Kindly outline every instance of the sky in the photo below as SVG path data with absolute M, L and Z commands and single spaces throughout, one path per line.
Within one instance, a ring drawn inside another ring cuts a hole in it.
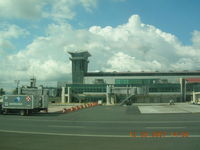
M 81 51 L 86 50 L 91 53 L 89 67 L 89 71 L 131 71 L 135 72 L 142 71 L 165 71 L 200 70 L 200 21 L 199 17 L 200 11 L 200 1 L 196 0 L 0 0 L 0 87 L 7 88 L 15 86 L 14 80 L 18 80 L 26 82 L 29 78 L 35 76 L 41 82 L 50 86 L 56 83 L 56 81 L 71 81 L 71 64 L 67 51 Z

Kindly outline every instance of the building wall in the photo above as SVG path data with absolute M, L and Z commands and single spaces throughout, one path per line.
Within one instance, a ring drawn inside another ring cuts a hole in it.
M 137 96 L 135 99 L 135 103 L 169 103 L 169 102 L 171 99 L 175 101 L 173 102 L 181 102 L 181 98 L 180 94 L 149 94 L 151 95 Z

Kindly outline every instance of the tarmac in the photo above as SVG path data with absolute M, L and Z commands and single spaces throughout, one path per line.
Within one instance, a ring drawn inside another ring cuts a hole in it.
M 139 109 L 140 106 L 116 106 L 100 106 L 90 107 L 67 113 L 43 113 L 33 114 L 30 116 L 20 116 L 16 114 L 0 115 L 0 142 L 1 140 L 0 149 L 5 150 L 42 150 L 46 149 L 51 150 L 64 150 L 68 149 L 79 150 L 119 150 L 123 149 L 130 150 L 136 149 L 137 150 L 142 150 L 146 149 L 151 150 L 167 150 L 171 149 L 182 150 L 200 150 L 200 113 L 142 113 Z M 178 107 L 179 105 L 170 106 L 164 104 L 154 105 L 152 106 L 174 107 Z M 187 104 L 186 107 L 199 106 L 197 105 L 191 105 Z M 51 106 L 57 108 L 63 108 L 60 106 Z M 145 104 L 144 107 L 151 106 Z
M 200 105 L 193 104 L 189 103 L 176 103 L 173 105 L 169 105 L 169 103 L 135 103 L 131 105 L 138 108 L 140 113 L 144 114 L 159 113 L 163 114 L 164 113 L 200 113 Z M 54 104 L 50 104 L 48 110 L 49 113 L 60 112 L 62 112 L 64 108 L 65 109 L 69 109 L 75 106 L 79 106 L 84 104 L 80 103 L 72 103 L 68 104 L 68 103 L 63 104 L 61 103 L 58 103 Z M 107 105 L 110 106 L 116 106 L 114 105 Z
M 145 104 L 135 104 L 139 109 L 141 113 L 145 114 L 152 113 L 200 113 L 200 105 L 197 105 L 189 103 L 175 103 L 174 105 L 170 105 L 167 103 L 159 103 L 151 104 L 153 103 L 148 104 L 149 103 Z

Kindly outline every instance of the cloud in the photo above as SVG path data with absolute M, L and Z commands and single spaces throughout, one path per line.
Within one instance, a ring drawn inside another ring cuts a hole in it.
M 89 29 L 90 32 L 94 34 L 99 36 L 105 43 L 107 47 L 111 47 L 109 51 L 112 51 L 112 56 L 115 55 L 120 52 L 126 55 L 130 56 L 135 57 L 135 61 L 138 60 L 146 62 L 150 62 L 155 61 L 165 64 L 161 69 L 165 70 L 169 67 L 165 66 L 170 64 L 170 62 L 174 62 L 179 56 L 177 56 L 176 51 L 176 45 L 180 45 L 180 43 L 176 38 L 175 36 L 169 33 L 167 33 L 163 32 L 155 27 L 150 25 L 146 25 L 142 23 L 139 16 L 138 15 L 134 15 L 129 18 L 129 19 L 128 23 L 119 26 L 115 28 L 110 27 L 106 27 L 102 28 L 98 26 L 94 26 Z M 111 61 L 106 65 L 111 65 Z M 139 69 L 143 71 L 143 68 Z M 141 67 L 142 65 L 137 64 Z M 146 69 L 144 70 L 148 70 L 150 69 Z M 135 69 L 130 69 L 133 70 Z
M 199 48 L 200 50 L 200 31 L 194 31 L 192 35 L 192 41 L 195 48 Z
M 32 43 L 27 46 L 24 50 L 20 51 L 16 54 L 7 56 L 7 61 L 6 66 L 4 69 L 4 73 L 7 77 L 12 78 L 17 78 L 21 79 L 26 78 L 33 76 L 37 76 L 39 80 L 57 80 L 60 78 L 67 78 L 67 73 L 70 72 L 71 67 L 70 62 L 66 63 L 67 57 L 64 51 L 65 38 L 63 34 L 67 32 L 68 25 L 64 26 L 64 25 L 57 26 L 59 25 L 50 25 L 46 34 L 48 34 L 45 36 L 36 38 Z M 12 69 L 15 73 L 15 74 L 10 73 Z M 9 68 L 10 69 L 5 69 L 5 68 Z
M 74 10 L 73 10 L 76 6 L 80 5 L 84 7 L 85 9 L 86 10 L 90 12 L 92 11 L 92 8 L 96 7 L 97 0 L 58 0 L 60 1 L 54 0 L 52 4 L 52 9 L 49 15 L 50 16 L 55 20 L 58 21 L 65 19 L 70 19 L 74 18 L 76 14 Z
M 93 7 L 94 8 L 95 8 L 97 4 L 97 0 L 80 0 L 80 2 L 87 11 L 91 12 Z
M 9 54 L 10 51 L 15 49 L 15 47 L 11 41 L 13 39 L 17 39 L 21 36 L 24 36 L 29 34 L 30 33 L 26 30 L 19 27 L 19 26 L 7 24 L 6 23 L 2 23 L 0 26 L 0 53 L 2 56 L 6 54 Z
M 42 12 L 43 10 L 42 9 L 44 4 L 45 3 L 43 2 L 47 0 L 0 0 L 0 16 L 4 18 L 12 18 L 29 19 L 33 19 L 41 17 L 43 12 Z
M 71 19 L 75 16 L 75 12 L 71 10 L 72 6 L 73 8 L 76 3 L 75 1 L 71 0 L 61 0 L 59 1 L 54 1 L 54 2 L 52 6 L 52 10 L 50 16 L 55 19 L 57 20 L 60 19 Z
M 112 0 L 110 1 L 119 2 L 124 2 L 128 0 Z
M 18 52 L 18 53 L 7 56 L 1 64 L 0 69 L 5 71 L 0 73 L 1 77 L 6 80 L 11 79 L 23 79 L 35 75 L 40 80 L 53 80 L 55 81 L 61 79 L 68 80 L 71 72 L 71 65 L 68 54 L 66 54 L 66 51 L 87 50 L 93 55 L 90 57 L 89 70 L 92 71 L 166 71 L 172 70 L 176 71 L 187 70 L 199 70 L 200 63 L 199 59 L 200 49 L 198 44 L 200 37 L 199 31 L 194 31 L 192 39 L 194 45 L 187 46 L 182 44 L 173 34 L 162 31 L 154 26 L 143 23 L 138 15 L 134 15 L 129 18 L 127 23 L 113 27 L 109 26 L 103 27 L 97 26 L 93 26 L 88 29 L 75 29 L 69 24 L 61 22 L 53 23 L 48 26 L 45 32 L 45 35 L 35 38 L 31 44 L 27 45 L 25 49 Z M 10 37 L 15 37 L 14 35 Z
M 14 19 L 12 18 L 19 19 L 32 19 L 50 18 L 54 20 L 58 21 L 65 19 L 73 19 L 76 14 L 74 10 L 75 7 L 79 5 L 84 7 L 86 11 L 90 11 L 93 9 L 92 8 L 96 7 L 97 0 L 0 0 L 0 17 L 6 19 Z
M 135 57 L 130 56 L 121 52 L 118 52 L 107 61 L 107 64 L 111 67 L 107 69 L 105 68 L 106 71 L 133 71 L 137 72 L 140 71 L 144 71 L 161 70 L 162 66 L 162 64 L 161 64 L 156 60 L 143 61 L 135 59 Z

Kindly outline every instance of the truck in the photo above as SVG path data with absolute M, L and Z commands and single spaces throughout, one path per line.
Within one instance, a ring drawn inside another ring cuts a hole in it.
M 45 96 L 29 95 L 4 95 L 3 97 L 2 108 L 1 112 L 4 114 L 15 112 L 19 112 L 19 114 L 23 116 L 26 115 L 30 115 L 32 113 L 41 112 L 39 111 L 44 110 L 46 113 L 48 110 L 48 102 L 46 98 L 43 97 Z
M 2 111 L 2 104 L 3 100 L 1 95 L 0 98 L 0 115 Z
M 2 114 L 13 113 L 18 113 L 23 116 L 26 115 L 30 115 L 30 114 L 39 112 L 42 110 L 46 112 L 48 112 L 48 90 L 41 88 L 43 87 L 38 87 L 32 86 L 36 84 L 31 84 L 31 86 L 29 87 L 25 86 L 27 87 L 18 88 L 18 94 L 12 95 L 3 95 L 2 99 L 2 103 L 0 107 L 1 111 Z

